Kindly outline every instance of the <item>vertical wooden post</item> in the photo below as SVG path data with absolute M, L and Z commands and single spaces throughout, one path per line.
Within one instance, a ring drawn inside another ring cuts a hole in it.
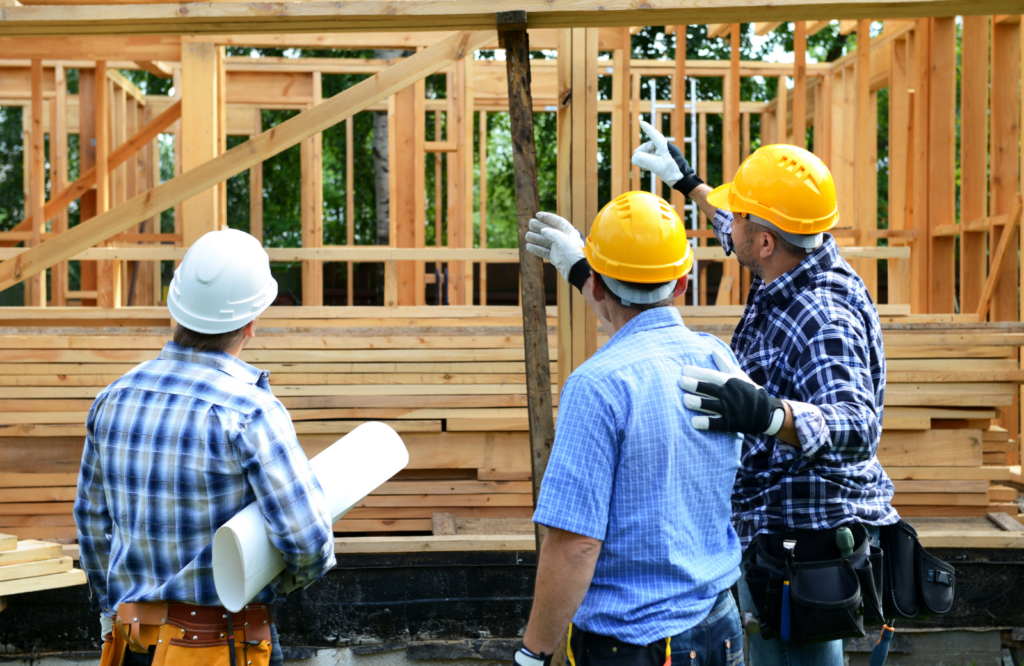
M 571 171 L 572 211 L 569 219 L 585 238 L 588 227 L 586 212 L 587 190 L 586 186 L 587 134 L 587 122 L 588 118 L 586 103 L 587 88 L 586 69 L 586 28 L 572 28 L 571 68 Z M 572 293 L 572 370 L 580 366 L 587 358 L 587 341 L 586 318 L 589 309 L 580 294 Z
M 387 107 L 388 137 L 388 158 L 389 204 L 388 208 L 389 224 L 388 243 L 389 247 L 398 247 L 401 242 L 398 231 L 398 218 L 401 213 L 400 206 L 403 200 L 395 199 L 397 195 L 404 194 L 407 190 L 398 188 L 399 168 L 409 164 L 398 159 L 398 148 L 402 141 L 398 129 L 402 125 L 400 117 L 405 115 L 400 108 L 405 106 L 400 99 L 405 91 L 400 92 L 388 98 Z M 397 261 L 384 261 L 384 306 L 391 307 L 399 305 L 400 291 L 399 282 L 400 276 Z
M 641 82 L 641 76 L 638 72 L 631 75 L 631 84 L 632 118 L 628 128 L 631 143 L 630 150 L 630 156 L 641 144 L 641 137 L 639 123 L 641 116 L 640 108 Z M 631 173 L 631 183 L 629 189 L 633 191 L 638 191 L 642 189 L 641 180 L 641 169 L 637 166 L 632 164 Z
M 250 168 L 250 234 L 263 243 L 263 164 L 262 162 Z M 253 111 L 254 117 L 253 136 L 262 133 L 262 110 L 257 108 Z
M 487 112 L 482 110 L 479 113 L 479 244 L 480 248 L 487 248 L 487 143 L 488 139 L 487 122 Z M 482 307 L 487 305 L 487 262 L 480 262 L 479 267 L 480 274 L 479 281 L 479 303 Z
M 301 213 L 302 243 L 303 247 L 316 248 L 323 246 L 323 190 L 322 133 L 319 133 L 300 143 L 301 177 Z M 323 262 L 318 260 L 302 261 L 302 303 L 306 306 L 323 306 Z M 313 87 L 313 106 L 319 104 L 322 96 L 322 79 L 320 71 L 311 72 Z M 395 197 L 392 189 L 391 204 L 395 205 Z
M 425 80 L 421 79 L 412 85 L 413 93 L 412 123 L 413 137 L 412 167 L 413 171 L 412 187 L 413 211 L 409 222 L 414 226 L 414 247 L 425 248 L 426 216 L 426 154 L 425 150 L 426 134 L 426 103 Z M 413 304 L 419 306 L 426 305 L 425 282 L 425 261 L 415 261 L 413 265 Z
M 813 152 L 828 165 L 831 166 L 831 109 L 833 76 L 831 72 L 820 78 L 816 87 L 814 125 Z
M 740 160 L 741 162 L 747 158 L 751 152 L 751 122 L 750 113 L 743 113 L 741 116 L 741 147 Z
M 459 221 L 460 208 L 459 202 L 458 156 L 457 152 L 449 152 L 445 154 L 446 184 L 446 211 L 445 215 L 447 230 L 445 245 L 449 247 L 461 247 L 461 225 Z M 446 73 L 447 106 L 445 116 L 445 140 L 458 144 L 460 140 L 458 107 L 461 99 L 457 74 L 459 65 L 457 61 L 454 72 Z M 458 277 L 461 273 L 457 270 L 456 262 L 447 262 L 446 267 L 447 277 L 445 284 L 447 304 L 453 305 L 461 303 L 459 296 L 461 292 Z
M 346 179 L 346 244 L 350 247 L 354 246 L 355 207 L 354 192 L 354 116 L 350 116 L 346 121 L 346 155 L 345 159 Z M 347 306 L 354 306 L 354 262 L 349 261 L 346 265 L 347 274 L 346 278 Z M 437 204 L 438 215 L 440 215 L 440 200 Z
M 788 89 L 786 83 L 787 77 L 784 75 L 778 76 L 776 116 L 776 133 L 774 140 L 779 143 L 787 143 L 788 135 Z
M 698 127 L 696 140 L 698 144 L 698 157 L 697 172 L 699 177 L 703 180 L 707 181 L 707 113 L 700 113 L 698 116 Z M 702 229 L 705 227 L 708 221 L 703 211 L 699 212 L 699 223 Z M 707 282 L 702 280 L 701 283 L 703 286 Z
M 930 158 L 929 125 L 930 121 L 932 52 L 931 45 L 931 19 L 918 19 L 913 34 L 913 51 L 914 93 L 912 97 L 914 110 L 912 118 L 913 130 L 911 137 L 913 148 L 911 169 L 913 173 L 911 216 L 913 228 L 919 231 L 918 252 L 912 252 L 911 261 L 912 284 L 911 303 L 913 312 L 931 313 L 930 295 L 931 291 L 929 283 L 931 258 L 929 232 L 930 199 L 929 192 Z
M 806 147 L 806 123 L 807 103 L 806 50 L 807 41 L 806 34 L 806 21 L 796 21 L 794 39 L 794 83 L 793 106 L 793 144 L 802 148 Z
M 989 25 L 992 18 L 985 16 L 963 16 L 961 62 L 961 133 L 960 154 L 961 178 L 960 221 L 966 222 L 986 217 L 987 172 L 988 162 L 988 81 Z M 973 312 L 977 310 L 986 275 L 986 233 L 963 231 L 960 240 L 960 312 Z M 894 45 L 894 73 L 896 69 L 897 41 Z M 893 98 L 890 90 L 890 109 Z M 890 202 L 893 191 L 890 185 Z
M 954 18 L 932 18 L 932 72 L 930 93 L 929 172 L 929 206 L 928 229 L 955 223 L 956 200 L 955 163 L 956 135 L 956 79 L 946 73 L 956 71 L 956 27 Z M 928 280 L 931 288 L 930 301 L 930 313 L 952 313 L 955 307 L 955 238 L 947 236 L 931 238 L 931 257 Z M 1016 147 L 1011 163 L 1016 173 Z M 1016 319 L 1016 294 L 1014 300 L 1014 319 Z
M 80 173 L 95 167 L 96 154 L 95 115 L 96 69 L 82 67 L 79 71 L 79 167 Z M 95 291 L 97 287 L 97 261 L 81 261 L 79 266 L 80 282 L 80 289 L 84 291 Z M 98 188 L 93 188 L 83 193 L 79 201 L 80 221 L 86 221 L 96 215 Z M 82 299 L 81 304 L 85 306 L 96 306 L 96 299 Z
M 902 230 L 906 228 L 906 205 L 908 195 L 910 110 L 909 89 L 910 77 L 907 39 L 896 39 L 892 44 L 889 95 L 889 205 L 888 224 L 890 230 Z M 888 260 L 888 295 L 890 304 L 910 304 L 909 282 L 902 278 L 909 277 L 909 260 Z M 926 251 L 924 242 L 912 246 L 912 252 Z M 891 246 L 907 245 L 902 239 L 888 239 Z M 981 81 L 986 84 L 986 76 Z
M 671 95 L 674 108 L 671 114 L 671 130 L 676 144 L 685 156 L 688 152 L 685 141 L 687 120 L 685 105 L 687 96 L 686 77 L 687 27 L 684 23 L 675 27 L 676 54 L 674 71 L 672 77 L 672 88 Z M 672 188 L 671 193 L 671 203 L 679 215 L 685 219 L 686 214 L 684 208 L 686 204 L 686 196 Z M 686 298 L 684 294 L 680 299 Z M 697 136 L 692 138 L 697 141 Z
M 740 120 L 740 49 L 741 45 L 740 24 L 736 23 L 731 25 L 730 70 L 723 83 L 723 89 L 729 91 L 725 99 L 723 121 L 723 182 L 731 181 L 739 167 L 740 138 L 739 134 Z M 724 262 L 723 275 L 733 277 L 732 286 L 730 290 L 729 304 L 741 304 L 741 293 L 739 264 L 732 260 Z
M 186 172 L 216 156 L 219 148 L 218 131 L 219 106 L 218 99 L 219 87 L 218 83 L 217 46 L 209 42 L 185 41 L 182 45 L 182 116 L 181 120 L 182 148 L 182 171 Z M 220 209 L 218 199 L 219 187 L 215 185 L 206 191 L 182 203 L 182 223 L 183 245 L 189 247 L 204 234 L 219 229 Z
M 630 190 L 633 169 L 631 163 L 633 140 L 634 135 L 638 136 L 639 130 L 637 119 L 632 113 L 633 107 L 632 103 L 633 78 L 631 72 L 631 59 L 632 55 L 631 40 L 632 36 L 629 27 L 622 27 L 621 34 L 623 55 L 621 76 L 617 79 L 616 83 L 623 101 L 622 132 L 621 138 L 622 144 L 621 152 L 624 161 L 618 193 L 624 193 Z M 685 36 L 685 30 L 681 27 L 683 31 Z M 613 190 L 613 199 L 615 195 Z
M 66 71 L 64 65 L 56 65 L 55 70 L 55 98 L 53 106 L 50 137 L 51 185 L 51 193 L 62 191 L 68 184 L 68 171 L 67 86 Z M 69 265 L 68 261 L 62 261 L 51 270 L 51 285 L 52 301 L 55 306 L 67 306 L 66 294 L 68 289 Z M 53 232 L 60 233 L 68 229 L 69 219 L 68 212 L 65 208 L 53 222 Z
M 628 88 L 624 88 L 621 84 L 625 62 L 628 57 L 623 49 L 613 49 L 612 62 L 612 85 L 611 140 L 610 191 L 612 199 L 623 193 L 623 173 L 629 169 L 630 164 L 628 150 L 624 150 L 623 137 L 628 130 L 628 122 L 623 119 L 629 114 L 626 109 L 627 99 L 623 93 L 628 92 Z
M 857 144 L 857 116 L 856 63 L 846 66 L 843 71 L 844 93 L 842 102 L 844 106 L 841 150 L 840 176 L 836 187 L 842 194 L 839 201 L 840 219 L 845 219 L 860 235 L 860 226 L 857 217 L 857 173 L 856 166 Z M 859 236 L 847 244 L 854 245 L 861 241 Z M 856 259 L 853 263 L 855 269 L 859 269 L 859 263 Z M 840 245 L 844 244 L 841 239 Z
M 506 54 L 518 224 L 521 288 L 529 414 L 534 505 L 538 497 L 554 437 L 548 336 L 542 260 L 525 250 L 529 220 L 540 208 L 537 182 L 533 122 L 533 106 L 530 88 L 530 56 L 528 36 L 525 30 L 525 12 L 498 13 L 498 26 L 516 24 L 519 29 L 502 32 Z M 536 534 L 538 552 L 544 537 L 539 525 Z
M 394 121 L 389 131 L 390 158 L 389 162 L 390 192 L 390 212 L 394 237 L 391 243 L 393 247 L 412 248 L 416 246 L 415 213 L 415 188 L 407 185 L 415 182 L 414 161 L 407 158 L 417 150 L 415 132 L 415 86 L 410 86 L 393 96 Z M 416 262 L 402 261 L 397 263 L 398 284 L 397 289 L 398 298 L 397 305 L 415 306 L 415 276 Z
M 573 221 L 572 160 L 573 122 L 572 111 L 572 63 L 573 29 L 559 29 L 557 73 L 557 84 L 558 88 L 556 188 L 557 214 L 569 220 Z M 574 300 L 577 296 L 568 281 L 559 279 L 557 283 L 558 331 L 558 378 L 560 390 L 574 367 L 573 342 L 573 330 Z M 627 169 L 623 177 L 627 190 L 631 171 Z M 627 150 L 631 130 L 627 129 L 626 134 Z
M 45 190 L 46 179 L 45 168 L 46 163 L 42 82 L 42 60 L 31 60 L 31 147 L 29 188 L 30 200 L 27 208 L 32 217 L 32 246 L 38 246 L 42 241 L 42 233 L 45 229 L 44 209 L 46 197 Z M 25 283 L 26 304 L 37 307 L 44 307 L 47 302 L 45 271 L 29 278 Z
M 600 161 L 598 151 L 598 130 L 599 118 L 598 103 L 599 61 L 598 42 L 599 28 L 586 28 L 584 60 L 585 64 L 585 125 L 586 154 L 583 175 L 586 182 L 584 206 L 585 225 L 584 230 L 585 236 L 589 236 L 592 224 L 598 213 L 598 166 Z M 597 339 L 598 320 L 595 313 L 588 306 L 585 310 L 586 344 L 586 358 L 590 358 L 598 350 Z
M 876 163 L 871 157 L 876 153 L 877 133 L 877 105 L 872 106 L 873 97 L 870 88 L 871 70 L 870 19 L 862 19 L 858 23 L 855 76 L 854 149 L 854 226 L 859 232 L 857 244 L 867 246 L 877 243 L 868 236 L 869 231 L 877 229 Z M 862 259 L 855 262 L 855 267 L 872 297 L 877 303 L 877 261 L 873 259 Z
M 217 110 L 216 117 L 217 155 L 221 154 L 227 151 L 226 78 L 226 47 L 221 45 L 216 47 L 215 54 L 216 81 L 217 87 Z M 217 188 L 218 208 L 218 229 L 228 229 L 227 204 L 227 180 L 219 183 Z M 314 98 L 318 99 L 319 87 L 314 84 Z M 319 74 L 318 72 L 313 74 L 318 80 Z
M 1019 182 L 1018 170 L 1020 163 L 1018 155 L 1020 108 L 1019 102 L 1021 55 L 1021 23 L 998 22 L 993 24 L 992 33 L 991 80 L 991 192 L 990 215 L 1008 214 L 1015 200 Z M 1018 271 L 1015 261 L 1009 260 L 1003 262 L 991 305 L 990 321 L 1018 321 L 1017 287 Z M 1003 228 L 996 225 L 990 235 L 990 262 L 1002 236 Z M 1018 247 L 1014 241 L 1010 247 Z
M 97 179 L 96 184 L 96 214 L 109 211 L 111 198 L 110 175 L 108 160 L 111 144 L 110 87 L 105 61 L 97 61 L 95 82 L 96 160 Z M 121 306 L 120 289 L 120 261 L 100 261 L 97 265 L 97 306 L 104 308 L 115 308 Z
M 462 222 L 464 226 L 463 237 L 463 248 L 474 248 L 474 189 L 475 171 L 474 148 L 475 129 L 474 122 L 474 52 L 469 52 L 461 61 L 464 66 L 463 104 L 460 113 L 463 120 L 462 126 L 464 149 L 461 154 L 463 159 L 460 179 L 463 184 L 461 192 L 463 213 Z M 464 287 L 464 305 L 474 305 L 473 261 L 460 262 L 463 273 L 462 280 Z

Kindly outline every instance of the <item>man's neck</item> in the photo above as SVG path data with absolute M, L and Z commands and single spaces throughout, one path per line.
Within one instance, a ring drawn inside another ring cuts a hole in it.
M 806 257 L 794 257 L 788 254 L 784 254 L 770 266 L 766 266 L 762 265 L 762 269 L 760 277 L 765 284 L 769 284 L 796 268 Z

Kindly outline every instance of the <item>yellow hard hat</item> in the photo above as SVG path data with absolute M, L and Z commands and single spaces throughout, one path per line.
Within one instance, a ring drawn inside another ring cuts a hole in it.
M 620 195 L 607 204 L 596 217 L 583 250 L 591 267 L 598 273 L 621 281 L 639 283 L 661 283 L 677 279 L 688 273 L 693 263 L 693 253 L 686 236 L 685 226 L 675 210 L 667 201 L 651 193 L 636 190 Z
M 800 235 L 813 235 L 829 230 L 838 223 L 838 214 L 834 181 L 829 169 L 817 156 L 807 150 L 790 145 L 776 144 L 761 147 L 742 162 L 732 182 L 717 187 L 708 197 L 708 203 L 717 208 L 743 214 L 752 214 L 770 222 L 783 231 Z

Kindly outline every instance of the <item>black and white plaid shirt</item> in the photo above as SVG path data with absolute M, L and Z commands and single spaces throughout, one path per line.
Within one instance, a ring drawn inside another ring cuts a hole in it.
M 875 456 L 881 436 L 885 380 L 885 363 L 882 334 L 876 308 L 860 277 L 840 255 L 833 236 L 826 234 L 824 242 L 796 267 L 766 286 L 758 277 L 752 281 L 744 314 L 730 343 L 744 371 L 773 396 L 790 402 L 801 447 L 796 448 L 768 435 L 746 436 L 733 495 L 733 523 L 745 549 L 757 534 L 826 529 L 857 521 L 873 525 L 893 524 L 900 518 L 890 504 L 895 489 Z M 715 220 L 716 229 L 729 229 L 731 220 Z M 716 217 L 732 217 L 721 210 Z

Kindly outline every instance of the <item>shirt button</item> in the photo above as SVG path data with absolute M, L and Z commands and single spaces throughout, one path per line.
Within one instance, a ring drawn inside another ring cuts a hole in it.
M 696 652 L 692 650 L 690 652 L 690 656 L 691 660 L 696 658 Z
M 726 644 L 726 648 L 729 649 L 731 648 L 731 640 L 728 640 L 727 638 Z

